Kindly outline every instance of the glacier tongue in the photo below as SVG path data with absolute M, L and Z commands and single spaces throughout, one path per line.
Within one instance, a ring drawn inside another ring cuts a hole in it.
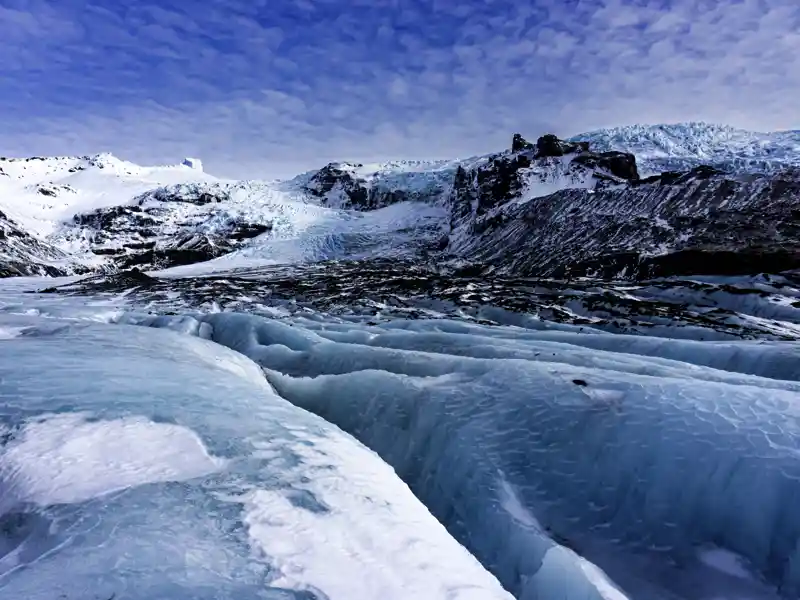
M 403 322 L 377 327 L 296 319 L 287 324 L 249 315 L 219 313 L 195 317 L 211 327 L 211 339 L 247 355 L 266 368 L 270 382 L 283 397 L 341 427 L 382 455 L 442 523 L 518 598 L 679 598 L 711 600 L 721 598 L 777 598 L 777 589 L 790 596 L 800 591 L 800 516 L 793 508 L 800 493 L 800 463 L 796 455 L 800 437 L 800 352 L 770 379 L 737 372 L 768 349 L 755 344 L 731 344 L 732 352 L 706 345 L 706 354 L 720 353 L 721 371 L 691 363 L 709 361 L 693 352 L 691 342 L 652 340 L 648 353 L 662 354 L 659 342 L 671 347 L 670 360 L 627 354 L 629 338 L 610 336 L 604 350 L 583 351 L 583 341 L 606 336 L 565 335 L 556 344 L 549 333 L 438 322 Z M 176 317 L 123 316 L 119 321 L 167 328 Z M 742 557 L 740 570 L 719 568 L 718 554 Z

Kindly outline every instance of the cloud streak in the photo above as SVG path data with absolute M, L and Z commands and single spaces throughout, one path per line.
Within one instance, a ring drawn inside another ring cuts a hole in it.
M 796 103 L 800 86 L 800 7 L 795 0 L 733 0 L 723 3 L 706 0 L 548 0 L 541 2 L 422 0 L 211 0 L 193 8 L 181 1 L 134 0 L 124 5 L 103 0 L 0 0 L 0 31 L 11 33 L 0 39 L 0 154 L 73 154 L 108 150 L 137 162 L 174 162 L 184 155 L 201 155 L 210 171 L 237 177 L 283 175 L 338 159 L 375 160 L 390 158 L 460 156 L 501 149 L 515 130 L 535 135 L 549 130 L 565 136 L 589 129 L 638 122 L 667 122 L 702 119 L 762 130 L 799 127 Z

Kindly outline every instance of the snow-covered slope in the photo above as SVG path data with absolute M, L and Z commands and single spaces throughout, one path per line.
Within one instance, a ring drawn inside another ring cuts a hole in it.
M 29 275 L 61 275 L 65 269 L 75 270 L 78 266 L 71 262 L 70 257 L 53 245 L 42 240 L 31 234 L 0 210 L 0 277 L 9 277 Z
M 207 271 L 254 264 L 292 263 L 376 254 L 412 253 L 441 237 L 447 213 L 426 195 L 437 186 L 441 193 L 449 183 L 448 167 L 428 172 L 420 165 L 396 164 L 396 171 L 381 171 L 380 176 L 403 186 L 417 180 L 420 190 L 418 197 L 398 198 L 395 206 L 368 214 L 326 205 L 307 190 L 302 177 L 288 182 L 222 181 L 201 171 L 198 159 L 189 159 L 190 164 L 161 167 L 141 167 L 106 154 L 93 157 L 5 159 L 0 183 L 0 208 L 8 228 L 25 233 L 25 243 L 0 240 L 0 258 L 7 274 L 74 273 L 89 269 L 112 270 L 128 268 L 155 269 L 209 263 Z M 413 200 L 427 200 L 422 207 Z M 20 269 L 21 261 L 31 266 Z
M 19 159 L 9 158 L 0 159 L 0 166 L 4 175 L 0 174 L 0 207 L 27 230 L 38 235 L 49 235 L 75 215 L 97 209 L 127 204 L 133 197 L 160 186 L 180 183 L 201 181 L 214 182 L 218 179 L 199 170 L 182 165 L 157 167 L 144 167 L 122 160 L 108 153 L 82 157 L 36 157 Z
M 464 159 L 429 161 L 398 161 L 372 164 L 350 163 L 330 163 L 321 169 L 302 174 L 284 183 L 281 188 L 289 190 L 303 190 L 324 205 L 339 208 L 361 210 L 372 210 L 405 201 L 417 201 L 436 202 L 449 192 L 455 172 L 459 166 L 471 167 L 484 163 L 489 157 L 481 156 Z
M 377 165 L 334 163 L 284 182 L 223 181 L 205 173 L 197 158 L 176 166 L 141 167 L 106 154 L 89 157 L 3 159 L 0 180 L 0 207 L 7 230 L 21 232 L 13 242 L 0 241 L 4 273 L 68 273 L 136 267 L 149 270 L 193 266 L 190 272 L 217 271 L 242 266 L 395 256 L 411 259 L 445 249 L 444 260 L 479 262 L 490 269 L 535 275 L 581 274 L 638 276 L 662 271 L 637 268 L 640 258 L 697 249 L 739 253 L 737 238 L 751 247 L 755 230 L 759 254 L 769 257 L 768 272 L 784 270 L 795 263 L 795 236 L 792 230 L 800 171 L 777 168 L 799 160 L 793 132 L 763 136 L 699 123 L 665 127 L 631 127 L 586 134 L 587 141 L 569 143 L 547 134 L 532 144 L 515 134 L 511 149 L 493 155 L 446 161 L 400 161 Z M 638 168 L 653 157 L 723 164 L 726 168 L 749 169 L 734 157 L 769 158 L 771 174 L 758 176 L 742 172 L 724 176 L 705 167 L 641 181 Z M 690 271 L 705 274 L 733 273 L 712 264 L 710 271 Z M 725 222 L 726 239 L 719 237 L 718 220 Z M 663 273 L 687 274 L 680 265 Z M 758 222 L 758 214 L 771 214 L 770 220 Z
M 635 154 L 643 176 L 662 172 L 687 170 L 702 165 L 709 165 L 728 172 L 770 172 L 792 166 L 800 166 L 800 130 L 765 133 L 742 130 L 728 126 L 697 122 L 661 125 L 633 125 L 600 130 L 581 134 L 570 138 L 575 141 L 586 141 L 599 150 L 620 150 Z

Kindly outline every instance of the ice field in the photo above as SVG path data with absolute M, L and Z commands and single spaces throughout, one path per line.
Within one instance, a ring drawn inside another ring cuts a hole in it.
M 789 342 L 699 342 L 647 337 L 506 326 L 495 327 L 445 320 L 397 320 L 375 325 L 314 314 L 277 319 L 234 313 L 149 314 L 119 300 L 35 295 L 36 279 L 16 279 L 0 283 L 0 392 L 4 409 L 0 475 L 3 521 L 0 597 L 133 598 L 496 598 L 744 600 L 795 597 L 800 590 L 800 431 L 800 345 Z

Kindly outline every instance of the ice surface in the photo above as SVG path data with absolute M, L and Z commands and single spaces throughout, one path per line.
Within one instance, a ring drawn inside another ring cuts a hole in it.
M 342 427 L 381 455 L 447 527 L 518 597 L 613 598 L 624 592 L 632 597 L 681 598 L 775 598 L 777 586 L 790 595 L 800 588 L 800 515 L 793 508 L 800 493 L 800 384 L 797 345 L 705 344 L 702 351 L 690 342 L 487 327 L 444 322 L 400 322 L 380 327 L 304 321 L 281 323 L 253 316 L 222 313 L 196 316 L 212 328 L 211 339 L 246 354 L 268 369 L 268 377 L 280 395 Z M 759 576 L 747 582 L 702 558 L 697 549 L 713 544 L 748 561 Z M 163 328 L 172 317 L 124 316 L 122 320 Z M 765 352 L 773 359 L 785 352 L 780 368 L 750 367 Z M 752 370 L 769 372 L 774 380 L 748 374 Z M 726 367 L 727 372 L 699 365 L 711 362 Z M 613 583 L 586 559 L 610 574 Z
M 64 560 L 77 560 L 61 535 L 48 533 L 52 519 L 79 529 L 80 581 L 115 571 L 91 545 L 115 526 L 109 556 L 132 552 L 151 592 L 168 583 L 183 594 L 206 584 L 246 598 L 257 590 L 305 590 L 317 597 L 402 597 L 446 597 L 455 590 L 481 598 L 503 593 L 434 520 L 434 516 L 517 598 L 700 600 L 772 600 L 797 597 L 800 580 L 800 516 L 794 508 L 800 495 L 800 349 L 795 342 L 700 342 L 585 332 L 570 326 L 493 327 L 446 320 L 387 322 L 377 325 L 337 320 L 318 314 L 272 319 L 237 313 L 156 315 L 136 312 L 107 300 L 18 294 L 36 284 L 32 279 L 2 283 L 0 327 L 11 333 L 0 344 L 0 389 L 9 450 L 27 439 L 23 434 L 40 423 L 72 439 L 135 422 L 146 431 L 116 461 L 135 481 L 107 472 L 88 488 L 78 472 L 68 492 L 81 501 L 24 510 L 0 545 L 0 591 L 37 599 Z M 148 448 L 158 447 L 173 439 L 186 462 L 178 464 L 165 446 L 158 460 Z M 90 535 L 61 514 L 94 516 Z M 317 414 L 375 450 L 385 463 L 339 430 L 295 407 Z M 100 590 L 116 591 L 135 580 L 124 573 Z M 166 557 L 160 579 L 149 546 Z M 192 556 L 180 555 L 185 572 L 164 532 Z M 75 419 L 79 426 L 68 431 L 57 427 L 60 419 Z M 70 447 L 36 442 L 66 455 Z M 19 562 L 35 565 L 28 570 L 11 570 Z M 271 387 L 250 359 L 264 367 Z M 153 374 L 142 383 L 136 373 Z
M 263 265 L 288 264 L 362 258 L 371 256 L 394 257 L 407 256 L 418 247 L 420 241 L 428 238 L 418 230 L 425 227 L 438 231 L 446 216 L 443 207 L 412 202 L 402 202 L 371 212 L 349 212 L 308 204 L 292 198 L 275 196 L 270 215 L 281 215 L 277 229 L 261 239 L 256 239 L 240 250 L 210 261 L 172 268 L 156 273 L 161 276 L 179 277 L 200 276 Z
M 188 318 L 176 318 L 169 331 L 96 323 L 85 318 L 92 307 L 78 305 L 75 319 L 37 312 L 0 315 L 0 327 L 20 328 L 20 335 L 0 342 L 0 597 L 34 600 L 193 598 L 260 599 L 509 598 L 496 580 L 448 534 L 382 460 L 339 429 L 277 397 L 254 362 L 219 345 L 186 334 L 200 334 L 208 328 L 187 326 Z

